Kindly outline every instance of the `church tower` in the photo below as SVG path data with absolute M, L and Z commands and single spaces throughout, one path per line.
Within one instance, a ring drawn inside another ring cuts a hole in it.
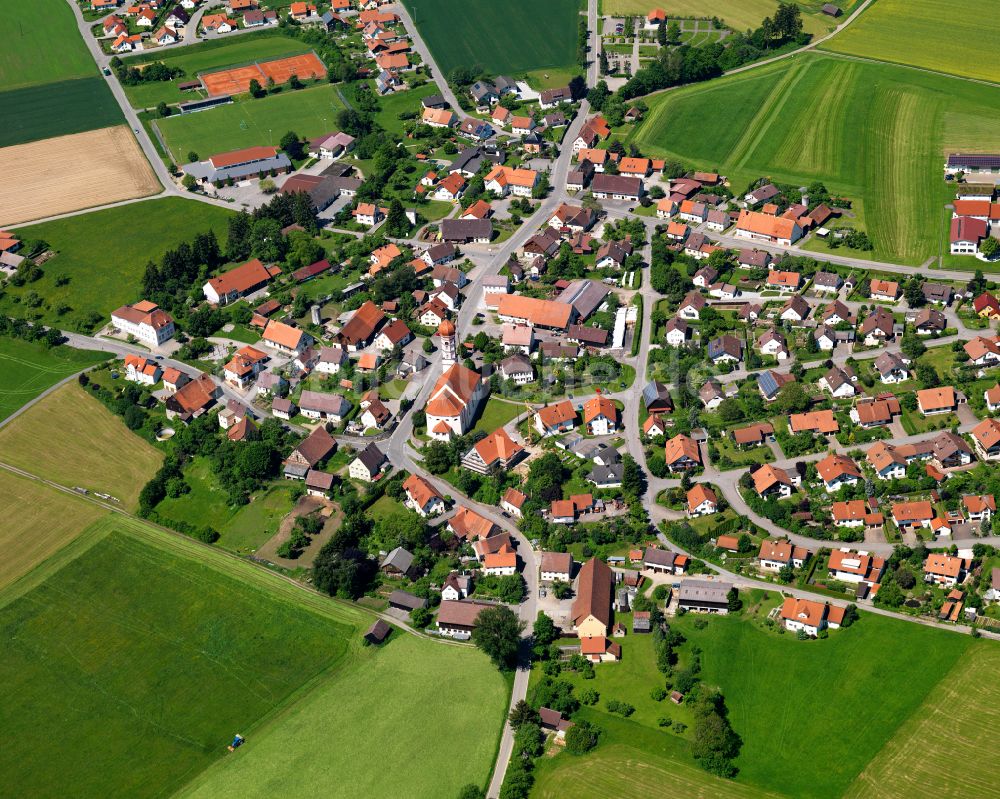
M 438 328 L 437 335 L 440 339 L 440 344 L 442 352 L 442 363 L 445 368 L 455 363 L 457 359 L 457 348 L 456 329 L 453 323 L 448 320 L 444 320 Z

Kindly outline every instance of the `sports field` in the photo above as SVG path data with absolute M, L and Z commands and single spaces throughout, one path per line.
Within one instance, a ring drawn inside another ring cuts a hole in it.
M 78 30 L 74 13 L 64 0 L 0 0 L 0 73 L 0 87 L 7 91 L 33 85 L 37 85 L 75 78 L 96 76 L 97 68 Z M 10 120 L 6 113 L 4 94 L 0 94 L 0 118 Z
M 508 693 L 503 679 L 482 654 L 474 649 L 418 639 L 397 630 L 381 651 L 366 650 L 313 693 L 255 731 L 254 740 L 232 757 L 220 761 L 179 795 L 207 799 L 223 796 L 258 797 L 332 797 L 378 799 L 436 799 L 455 796 L 465 783 L 485 784 L 495 754 Z
M 547 0 L 543 4 L 532 0 L 510 0 L 502 4 L 491 0 L 469 0 L 460 3 L 455 0 L 403 0 L 405 5 L 445 76 L 457 66 L 481 65 L 490 74 L 511 73 L 515 74 L 546 68 L 570 68 L 575 66 L 579 12 L 582 8 L 577 0 Z
M 109 356 L 95 351 L 79 350 L 64 346 L 49 349 L 42 344 L 4 336 L 0 338 L 0 422 L 48 388 L 68 376 L 87 367 L 106 360 Z
M 718 17 L 738 32 L 758 28 L 765 17 L 772 16 L 778 5 L 777 0 L 661 0 L 602 0 L 602 12 L 608 16 L 636 15 L 645 17 L 653 8 L 662 8 L 670 18 L 695 18 Z M 804 30 L 815 35 L 821 35 L 835 28 L 839 22 L 819 13 L 822 2 L 800 2 Z M 856 4 L 856 0 L 836 3 L 846 11 Z
M 103 537 L 23 596 L 0 595 L 0 634 L 5 642 L 0 667 L 0 726 L 6 731 L 0 761 L 6 792 L 13 796 L 115 796 L 148 797 L 169 795 L 214 761 L 227 757 L 226 745 L 238 731 L 254 742 L 254 726 L 344 659 L 354 640 L 358 614 L 326 601 L 313 612 L 294 600 L 304 593 L 245 563 L 167 538 L 125 518 L 113 516 L 96 523 Z M 316 736 L 326 738 L 325 729 L 316 729 Z
M 40 85 L 34 85 L 0 93 L 0 116 L 5 122 L 0 128 L 0 147 L 4 147 L 121 124 L 124 120 L 122 113 L 103 77 L 89 77 Z
M 942 214 L 950 193 L 940 176 L 944 153 L 980 131 L 1000 129 L 1000 89 L 887 64 L 866 63 L 831 56 L 807 54 L 777 64 L 653 97 L 646 120 L 628 136 L 648 154 L 674 157 L 694 167 L 722 171 L 737 194 L 761 175 L 799 186 L 819 179 L 832 191 L 853 199 L 856 224 L 867 231 L 873 242 L 875 259 L 918 264 L 939 253 L 947 228 Z
M 195 99 L 198 95 L 190 92 L 182 92 L 177 88 L 178 84 L 194 79 L 198 73 L 222 68 L 251 61 L 282 57 L 308 51 L 311 47 L 297 40 L 283 35 L 278 31 L 263 31 L 257 33 L 213 40 L 172 50 L 168 48 L 150 52 L 128 59 L 130 65 L 159 61 L 171 67 L 184 70 L 184 75 L 172 81 L 156 82 L 123 87 L 132 106 L 138 108 L 154 107 L 161 101 L 169 103 Z
M 8 286 L 4 297 L 0 297 L 0 312 L 19 317 L 38 314 L 41 320 L 67 330 L 77 330 L 83 323 L 90 329 L 96 324 L 105 324 L 112 310 L 137 298 L 147 260 L 158 261 L 166 250 L 192 239 L 196 233 L 214 229 L 224 249 L 228 218 L 233 214 L 228 209 L 182 198 L 170 197 L 132 204 L 25 227 L 18 231 L 23 238 L 43 238 L 58 255 L 44 264 L 43 278 L 19 288 Z M 29 309 L 22 303 L 13 303 L 13 296 L 23 297 L 31 290 L 41 296 L 46 304 L 37 309 Z M 57 312 L 63 304 L 71 309 L 60 316 Z M 109 231 L 117 231 L 110 246 Z M 63 278 L 70 278 L 64 285 L 57 285 Z
M 10 225 L 87 208 L 160 193 L 162 188 L 133 134 L 125 125 L 112 127 L 0 148 L 0 173 L 7 177 L 0 187 L 0 225 Z
M 81 498 L 67 495 L 39 482 L 17 476 L 6 470 L 0 470 L 0 516 L 4 521 L 0 528 L 0 549 L 4 556 L 0 563 L 0 590 L 26 574 L 78 536 L 86 527 L 109 512 Z
M 286 90 L 279 94 L 256 100 L 250 99 L 193 114 L 172 116 L 153 123 L 159 128 L 176 163 L 186 163 L 188 152 L 197 152 L 202 159 L 217 153 L 258 145 L 276 145 L 286 132 L 293 131 L 301 136 L 314 137 L 334 129 L 336 116 L 343 106 L 334 89 L 328 85 L 320 85 L 296 91 Z
M 994 13 L 983 13 L 986 8 L 980 0 L 950 0 L 946 4 L 928 0 L 876 0 L 863 14 L 842 32 L 822 45 L 823 49 L 869 58 L 909 65 L 971 78 L 1000 82 L 1000 62 L 997 58 L 997 49 L 1000 42 L 1000 18 Z
M 73 381 L 44 398 L 0 430 L 0 452 L 4 461 L 39 476 L 72 488 L 78 486 L 112 495 L 120 500 L 124 508 L 133 509 L 137 504 L 139 492 L 160 466 L 163 456 L 161 452 L 128 429 L 120 419 Z

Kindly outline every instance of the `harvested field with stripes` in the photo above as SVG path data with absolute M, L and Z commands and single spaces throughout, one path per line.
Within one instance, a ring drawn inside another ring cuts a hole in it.
M 7 147 L 0 149 L 0 171 L 5 177 L 0 193 L 0 226 L 19 224 L 41 218 L 159 193 L 162 189 L 131 131 L 124 125 Z
M 301 80 L 320 78 L 326 74 L 325 64 L 313 53 L 307 53 L 273 60 L 260 62 L 219 71 L 201 74 L 199 76 L 209 96 L 230 95 L 249 92 L 250 81 L 256 79 L 263 88 L 270 78 L 277 85 L 285 84 L 294 74 Z

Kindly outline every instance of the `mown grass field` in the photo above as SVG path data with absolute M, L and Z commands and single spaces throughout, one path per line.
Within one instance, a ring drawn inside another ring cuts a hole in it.
M 95 351 L 79 350 L 64 346 L 48 348 L 41 344 L 8 337 L 0 337 L 0 422 L 48 388 L 77 371 L 106 360 L 109 356 Z
M 946 3 L 937 3 L 932 0 L 876 0 L 858 19 L 836 36 L 821 46 L 825 49 L 852 55 L 910 65 L 971 78 L 1000 82 L 1000 63 L 997 59 L 997 45 L 1000 40 L 1000 21 L 996 14 L 983 13 L 984 5 L 976 0 L 951 0 Z
M 177 164 L 188 163 L 188 153 L 194 151 L 203 159 L 213 154 L 258 145 L 277 145 L 286 132 L 293 131 L 300 136 L 315 137 L 336 128 L 336 115 L 344 107 L 334 89 L 328 83 L 296 91 L 286 90 L 279 94 L 256 100 L 250 99 L 193 114 L 172 116 L 155 122 Z
M 75 78 L 96 76 L 97 68 L 78 30 L 74 13 L 64 0 L 0 0 L 0 39 L 3 43 L 0 53 L 0 85 L 5 91 Z M 0 93 L 0 117 L 9 121 L 5 95 Z
M 992 139 L 1000 138 L 1000 89 L 887 64 L 872 64 L 823 55 L 806 54 L 774 65 L 654 97 L 647 118 L 628 138 L 648 153 L 676 158 L 693 166 L 721 171 L 729 177 L 734 193 L 741 193 L 751 181 L 763 176 L 798 186 L 820 179 L 831 191 L 853 199 L 854 224 L 867 231 L 875 247 L 872 257 L 882 260 L 919 264 L 940 253 L 947 231 L 944 205 L 953 197 L 941 177 L 944 152 L 972 139 L 977 130 L 993 130 Z
M 524 406 L 517 403 L 491 398 L 484 405 L 474 429 L 483 431 L 488 434 L 494 432 L 497 428 L 501 427 L 525 411 Z
M 5 521 L 0 527 L 0 548 L 4 553 L 4 559 L 0 563 L 0 590 L 14 582 L 76 538 L 86 527 L 108 513 L 97 505 L 65 494 L 35 481 L 17 476 L 7 470 L 0 470 L 0 517 Z
M 579 0 L 547 0 L 543 4 L 527 0 L 511 0 L 505 3 L 497 3 L 492 0 L 469 0 L 459 6 L 450 0 L 403 0 L 405 5 L 445 76 L 457 66 L 481 65 L 489 74 L 518 74 L 546 68 L 571 68 L 575 66 L 578 23 L 580 8 Z
M 159 450 L 130 431 L 118 417 L 89 395 L 75 382 L 71 382 L 44 398 L 0 431 L 0 452 L 4 461 L 39 476 L 69 487 L 81 487 L 110 494 L 120 500 L 124 508 L 133 509 L 137 506 L 139 492 L 160 466 L 163 456 Z
M 43 266 L 43 278 L 19 288 L 8 286 L 4 297 L 0 297 L 0 313 L 39 320 L 69 330 L 76 330 L 80 321 L 95 313 L 99 324 L 106 322 L 111 311 L 138 298 L 144 269 L 148 260 L 158 261 L 165 251 L 193 238 L 196 233 L 214 229 L 223 248 L 230 210 L 190 200 L 173 197 L 148 201 L 20 228 L 18 233 L 25 239 L 44 239 L 57 254 Z M 14 301 L 14 297 L 22 298 L 33 291 L 43 299 L 42 307 L 32 309 Z M 142 231 L 134 234 L 115 235 L 113 246 L 109 242 L 109 231 Z M 64 303 L 71 309 L 61 316 L 56 311 Z M 65 276 L 70 282 L 60 286 L 56 283 Z
M 997 700 L 995 675 L 1000 667 L 1000 647 L 990 641 L 971 646 L 964 658 L 956 664 L 913 715 L 906 720 L 844 795 L 850 799 L 894 799 L 898 797 L 925 799 L 940 797 L 997 796 L 1000 792 L 991 757 L 983 755 L 993 750 L 994 732 L 1000 722 L 1000 704 Z
M 277 31 L 271 30 L 233 38 L 213 40 L 173 50 L 154 51 L 128 59 L 129 66 L 157 61 L 172 67 L 184 70 L 184 75 L 170 81 L 148 83 L 122 87 L 134 108 L 151 108 L 162 102 L 173 103 L 195 99 L 198 95 L 191 92 L 182 92 L 177 88 L 180 83 L 196 79 L 198 73 L 250 62 L 256 60 L 266 60 L 310 51 L 309 46 L 295 39 L 283 35 Z
M 32 85 L 0 93 L 0 116 L 5 122 L 0 128 L 0 147 L 24 143 L 118 125 L 124 123 L 124 118 L 104 78 L 95 76 L 38 85 Z M 82 152 L 78 157 L 86 157 Z
M 369 799 L 432 799 L 455 796 L 465 783 L 484 784 L 495 756 L 498 737 L 507 702 L 506 682 L 481 653 L 474 649 L 424 641 L 397 630 L 381 651 L 367 649 L 310 695 L 265 724 L 246 747 L 207 771 L 179 796 L 201 798 L 225 796 L 268 797 L 277 792 L 286 797 L 365 797 Z M 446 738 L 437 738 L 447 728 Z
M 4 774 L 6 791 L 15 796 L 168 796 L 215 760 L 227 757 L 226 745 L 237 731 L 253 740 L 253 726 L 346 657 L 358 615 L 327 602 L 314 613 L 285 597 L 304 594 L 245 563 L 220 557 L 181 539 L 165 541 L 136 522 L 114 516 L 98 523 L 103 537 L 26 594 L 0 596 L 0 629 L 5 645 L 0 667 L 0 725 L 5 731 L 5 744 L 0 751 L 0 773 Z M 189 550 L 203 553 L 199 559 L 190 558 Z
M 681 668 L 685 668 L 692 646 L 701 647 L 702 681 L 723 691 L 733 727 L 744 741 L 734 781 L 722 781 L 700 770 L 691 759 L 687 739 L 692 732 L 687 708 L 653 701 L 648 692 L 660 682 L 650 644 L 631 634 L 623 640 L 623 662 L 598 666 L 594 681 L 570 681 L 600 693 L 599 704 L 583 712 L 608 733 L 594 753 L 581 759 L 561 754 L 541 766 L 534 795 L 545 797 L 564 796 L 574 782 L 582 786 L 573 795 L 602 797 L 615 781 L 619 795 L 649 796 L 659 784 L 683 796 L 778 796 L 835 799 L 857 789 L 858 774 L 870 774 L 889 798 L 913 795 L 889 771 L 907 767 L 885 753 L 897 743 L 916 739 L 903 747 L 911 758 L 919 758 L 943 732 L 938 718 L 926 707 L 950 708 L 939 694 L 966 691 L 969 710 L 950 718 L 978 718 L 975 709 L 997 705 L 995 686 L 983 677 L 1000 658 L 999 646 L 944 631 L 866 614 L 856 626 L 831 633 L 827 640 L 806 642 L 765 629 L 743 617 L 711 618 L 706 629 L 697 630 L 692 615 L 673 621 L 689 641 L 681 648 Z M 937 795 L 975 795 L 990 766 L 965 776 L 963 750 L 977 746 L 990 732 L 988 728 L 958 736 L 962 744 L 944 745 L 931 764 L 943 774 L 926 786 L 936 790 L 952 773 L 958 790 Z M 607 699 L 626 700 L 637 709 L 627 721 L 606 712 L 603 706 Z M 655 721 L 662 716 L 690 725 L 683 736 L 660 729 Z M 974 669 L 968 661 L 968 652 L 984 649 L 991 655 Z M 966 688 L 978 679 L 981 690 Z M 856 796 L 871 795 L 860 788 Z
M 765 17 L 773 15 L 778 5 L 777 0 L 664 0 L 659 4 L 651 4 L 649 0 L 602 0 L 602 12 L 609 16 L 636 15 L 645 17 L 653 7 L 663 8 L 670 18 L 700 18 L 717 16 L 737 31 L 758 28 Z M 822 3 L 809 1 L 798 4 L 802 10 L 803 27 L 806 32 L 819 35 L 833 29 L 838 23 L 831 18 L 819 13 Z M 846 11 L 856 4 L 857 0 L 837 3 Z

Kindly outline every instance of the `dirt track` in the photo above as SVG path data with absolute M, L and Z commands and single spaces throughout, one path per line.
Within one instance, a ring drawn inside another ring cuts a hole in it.
M 131 132 L 125 125 L 47 139 L 0 149 L 0 172 L 4 177 L 0 187 L 0 227 L 91 207 L 160 193 L 162 189 Z

